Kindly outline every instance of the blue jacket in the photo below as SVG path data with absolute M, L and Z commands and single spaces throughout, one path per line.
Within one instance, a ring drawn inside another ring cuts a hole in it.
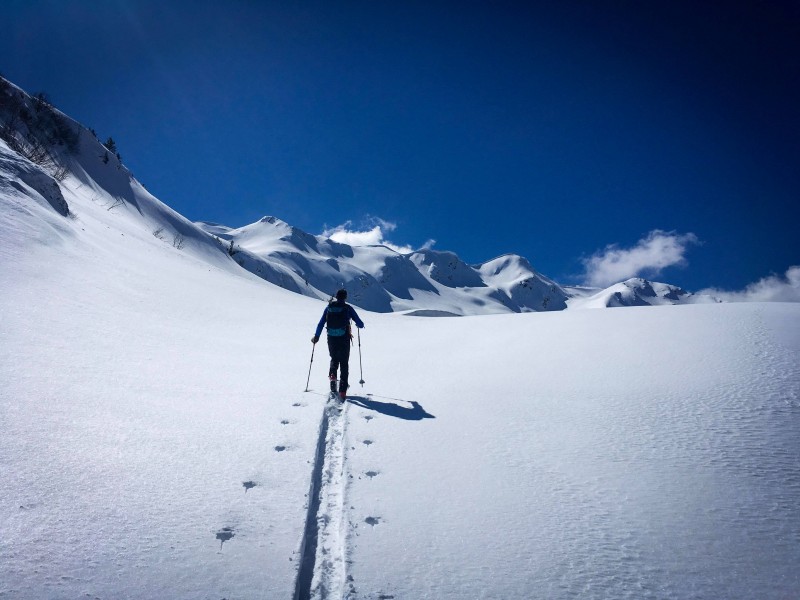
M 350 304 L 346 304 L 349 318 L 353 320 L 358 328 L 363 328 L 364 324 Z M 327 305 L 316 328 L 315 337 L 319 338 L 327 321 L 328 309 Z M 332 337 L 346 335 L 346 332 L 339 333 L 339 331 L 333 332 L 329 330 L 328 335 Z

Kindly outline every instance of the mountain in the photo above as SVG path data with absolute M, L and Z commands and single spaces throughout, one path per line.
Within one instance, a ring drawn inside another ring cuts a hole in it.
M 526 258 L 510 253 L 477 265 L 466 264 L 453 252 L 423 249 L 405 255 L 385 246 L 349 246 L 325 237 L 310 234 L 268 215 L 255 223 L 237 228 L 209 222 L 192 223 L 149 193 L 125 166 L 112 143 L 104 146 L 91 131 L 54 108 L 44 95 L 32 97 L 4 79 L 0 79 L 0 139 L 5 143 L 0 153 L 0 190 L 21 205 L 33 201 L 39 208 L 42 222 L 28 227 L 45 227 L 45 223 L 63 230 L 65 225 L 54 216 L 71 217 L 68 196 L 86 197 L 116 214 L 125 214 L 131 224 L 152 234 L 154 238 L 225 270 L 239 268 L 292 292 L 325 301 L 340 287 L 347 288 L 351 303 L 374 312 L 399 312 L 420 316 L 445 316 L 552 311 L 564 309 L 714 302 L 715 298 L 696 296 L 668 284 L 632 279 L 601 290 L 563 286 L 536 271 Z
M 152 240 L 169 245 L 213 266 L 228 270 L 236 268 L 216 239 L 150 194 L 124 165 L 118 155 L 99 141 L 93 132 L 57 110 L 42 96 L 32 97 L 6 80 L 0 78 L 0 189 L 3 201 L 10 209 L 2 215 L 4 235 L 20 235 L 15 225 L 24 223 L 28 235 L 44 239 L 53 228 L 63 236 L 80 238 L 86 227 L 81 227 L 82 213 L 72 210 L 75 203 L 89 202 L 117 216 L 108 226 L 146 236 Z M 31 218 L 21 219 L 20 213 L 30 213 Z
M 404 254 L 382 245 L 352 247 L 324 237 L 311 235 L 275 217 L 265 217 L 257 222 L 237 229 L 200 221 L 197 226 L 220 239 L 240 265 L 266 280 L 301 294 L 327 300 L 338 288 L 345 287 L 353 304 L 377 312 L 410 312 L 417 315 L 456 315 L 555 310 L 566 308 L 567 294 L 559 285 L 536 272 L 526 259 L 515 255 L 507 255 L 479 265 L 467 265 L 452 252 L 425 250 Z
M 690 304 L 719 302 L 720 300 L 708 295 L 693 294 L 673 285 L 650 281 L 640 278 L 632 278 L 623 282 L 615 284 L 599 291 L 584 289 L 579 292 L 575 291 L 573 297 L 569 302 L 569 308 L 596 308 Z
M 371 275 L 389 304 L 471 300 L 495 302 L 543 302 L 552 284 L 513 254 L 470 267 L 448 253 L 400 255 L 383 248 L 353 248 L 308 235 L 270 219 L 236 231 L 221 225 L 194 225 L 152 196 L 93 134 L 67 118 L 60 127 L 65 143 L 42 144 L 53 117 L 29 114 L 32 129 L 14 128 L 0 139 L 0 316 L 0 597 L 27 600 L 46 598 L 349 598 L 557 598 L 791 598 L 800 588 L 800 463 L 797 446 L 800 429 L 800 303 L 705 304 L 644 310 L 568 310 L 429 320 L 404 313 L 359 311 L 366 324 L 350 357 L 351 379 L 363 379 L 342 408 L 325 406 L 328 364 L 324 348 L 308 342 L 322 308 L 320 300 L 267 283 L 238 262 L 311 293 L 325 293 L 297 274 L 327 275 L 320 262 L 353 277 Z M 10 115 L 0 103 L 0 124 Z
M 477 265 L 466 264 L 453 252 L 424 249 L 403 255 L 385 246 L 350 246 L 304 232 L 274 217 L 265 217 L 258 222 L 236 229 L 212 223 L 196 223 L 201 229 L 218 238 L 232 250 L 236 261 L 246 269 L 271 282 L 297 293 L 326 300 L 340 287 L 348 288 L 352 302 L 358 306 L 378 312 L 400 312 L 420 316 L 451 316 L 511 312 L 536 312 L 553 310 L 709 303 L 721 301 L 711 296 L 694 294 L 670 284 L 632 278 L 603 289 L 562 286 L 537 272 L 525 258 L 514 254 L 507 254 Z

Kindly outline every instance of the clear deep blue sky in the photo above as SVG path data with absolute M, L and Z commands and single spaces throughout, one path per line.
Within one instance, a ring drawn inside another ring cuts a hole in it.
M 4 0 L 0 5 L 0 73 L 29 92 L 45 91 L 57 107 L 105 137 L 113 136 L 127 166 L 159 198 L 189 218 L 242 226 L 270 213 L 313 234 L 349 220 L 356 229 L 371 215 L 397 224 L 388 239 L 416 247 L 434 237 L 437 249 L 456 251 L 467 262 L 480 262 L 506 252 L 522 253 L 540 271 L 566 284 L 581 281 L 582 260 L 612 243 L 628 249 L 654 229 L 695 234 L 701 243 L 688 246 L 685 266 L 668 268 L 656 278 L 694 290 L 707 286 L 736 288 L 800 262 L 800 2 L 611 1 L 607 2 L 219 2 Z

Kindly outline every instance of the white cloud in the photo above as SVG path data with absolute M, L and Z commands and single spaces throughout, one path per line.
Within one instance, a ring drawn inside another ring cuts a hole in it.
M 352 246 L 384 245 L 399 253 L 409 253 L 415 251 L 412 247 L 405 245 L 397 245 L 387 239 L 386 234 L 393 231 L 397 228 L 397 224 L 375 217 L 368 217 L 366 226 L 360 229 L 354 228 L 351 220 L 332 228 L 326 228 L 321 235 L 328 237 L 334 241 Z M 428 240 L 422 248 L 430 248 L 435 244 L 435 240 Z
M 606 248 L 583 260 L 585 270 L 584 283 L 596 287 L 604 287 L 640 275 L 655 276 L 666 267 L 687 264 L 684 256 L 689 245 L 698 243 L 698 238 L 693 233 L 681 234 L 659 230 L 653 230 L 632 248 L 621 248 L 615 244 L 607 246 Z
M 728 291 L 711 288 L 703 290 L 697 293 L 711 295 L 722 300 L 734 302 L 800 302 L 800 266 L 790 266 L 784 276 L 772 275 L 761 279 L 757 282 L 749 284 L 743 291 Z
M 350 221 L 331 229 L 324 231 L 322 235 L 328 237 L 337 242 L 353 246 L 360 246 L 375 245 L 383 243 L 384 237 L 382 229 L 378 224 L 371 229 L 363 231 L 359 231 L 351 229 L 352 225 Z
M 422 246 L 420 249 L 423 250 L 431 250 L 436 243 L 436 239 L 428 239 Z

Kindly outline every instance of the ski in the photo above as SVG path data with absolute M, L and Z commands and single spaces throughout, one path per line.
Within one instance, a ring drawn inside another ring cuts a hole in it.
M 328 397 L 328 405 L 336 409 L 341 412 L 344 405 L 344 401 L 340 397 L 340 395 L 337 390 L 338 388 L 338 381 L 331 378 L 330 383 L 330 391 Z
M 345 405 L 345 402 L 340 399 L 338 392 L 330 392 L 328 397 L 327 406 L 327 410 L 336 414 L 342 413 Z
M 331 390 L 328 394 L 328 406 L 335 409 L 340 413 L 344 408 L 344 404 L 345 402 L 337 391 L 335 391 L 339 389 L 339 383 L 336 379 L 331 379 Z

